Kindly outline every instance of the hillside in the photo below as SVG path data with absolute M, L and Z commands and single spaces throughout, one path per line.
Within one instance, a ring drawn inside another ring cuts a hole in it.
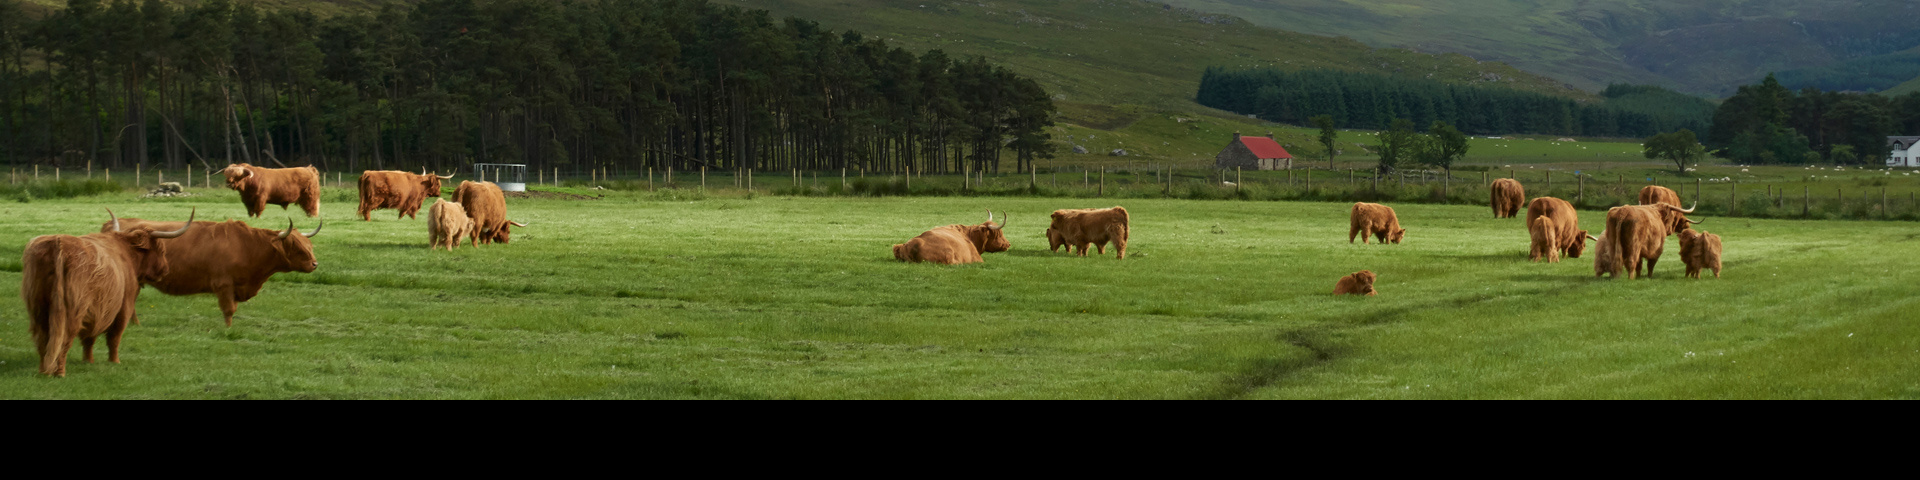
M 1482 59 L 1502 61 L 1591 90 L 1613 83 L 1653 83 L 1677 87 L 1691 93 L 1721 96 L 1772 71 L 1825 66 L 1852 59 L 1885 54 L 1920 45 L 1920 35 L 1906 21 L 1920 6 L 1888 0 L 1710 0 L 1664 3 L 1652 0 L 1545 0 L 1525 2 L 1493 2 L 1470 0 L 1166 0 L 1171 5 L 1240 16 L 1263 26 L 1324 35 L 1344 35 L 1372 45 L 1408 47 L 1424 51 L 1461 53 Z

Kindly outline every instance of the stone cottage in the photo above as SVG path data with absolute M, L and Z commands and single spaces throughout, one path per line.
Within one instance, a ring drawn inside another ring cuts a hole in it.
M 1265 137 L 1251 136 L 1242 136 L 1236 131 L 1233 139 L 1216 157 L 1216 168 L 1231 169 L 1236 167 L 1252 170 L 1280 170 L 1291 169 L 1292 155 L 1276 142 L 1271 131 Z

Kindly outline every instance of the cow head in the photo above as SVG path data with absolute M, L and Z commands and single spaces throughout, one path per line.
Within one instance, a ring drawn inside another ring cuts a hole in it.
M 1586 244 L 1585 241 L 1594 238 L 1585 230 L 1578 230 L 1574 236 L 1572 244 L 1567 249 L 1566 253 L 1569 258 L 1579 258 L 1583 252 Z M 1596 243 L 1599 240 L 1595 239 Z
M 1402 242 L 1405 236 L 1407 230 L 1403 228 L 1399 228 L 1389 232 L 1388 241 L 1394 244 L 1398 244 Z
M 310 273 L 317 269 L 317 258 L 314 254 L 310 238 L 317 235 L 324 226 L 324 221 L 317 225 L 314 231 L 305 233 L 298 232 L 289 218 L 289 227 L 277 235 L 273 244 L 276 250 L 281 256 L 287 268 L 304 273 Z
M 256 173 L 251 165 L 244 163 L 231 164 L 223 170 L 226 181 L 229 188 L 235 190 L 242 190 L 257 181 L 256 177 Z
M 499 228 L 495 229 L 489 233 L 491 241 L 503 244 L 509 243 L 510 237 L 510 228 L 514 226 L 522 227 L 526 227 L 528 224 L 508 220 L 506 224 L 501 225 Z
M 1004 252 L 1010 249 L 1010 243 L 1005 237 L 1003 233 L 1005 218 L 1003 213 L 1000 222 L 993 221 L 993 215 L 990 208 L 988 221 L 969 229 L 969 239 L 984 252 Z
M 183 235 L 192 227 L 194 218 L 197 214 L 197 208 L 192 211 L 185 225 L 178 230 L 167 232 L 156 232 L 149 229 L 123 230 L 117 217 L 107 208 L 112 223 L 112 234 L 126 242 L 134 253 L 138 279 L 142 283 L 157 282 L 167 275 L 170 267 L 165 258 L 165 245 L 157 240 L 178 238 Z
M 426 174 L 423 168 L 423 174 L 419 176 L 422 185 L 428 195 L 434 197 L 440 197 L 442 194 L 442 180 L 452 179 L 455 175 L 440 176 L 436 173 L 432 174 Z
M 1060 247 L 1066 244 L 1063 234 L 1062 235 L 1052 228 L 1048 228 L 1045 233 L 1049 243 L 1049 247 L 1050 251 L 1058 252 Z
M 1676 206 L 1662 203 L 1654 205 L 1662 211 L 1662 218 L 1665 225 L 1670 233 L 1680 232 L 1688 230 L 1691 224 L 1698 224 L 1703 222 L 1686 218 L 1685 214 L 1693 212 L 1695 208 L 1690 208 L 1682 209 Z
M 1355 273 L 1351 276 L 1361 285 L 1371 287 L 1377 277 L 1378 276 L 1369 270 L 1364 270 Z

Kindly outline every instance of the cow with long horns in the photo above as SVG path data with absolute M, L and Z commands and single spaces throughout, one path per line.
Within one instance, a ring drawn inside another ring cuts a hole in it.
M 1609 210 L 1606 219 L 1606 234 L 1618 254 L 1618 260 L 1630 279 L 1637 278 L 1642 275 L 1641 267 L 1643 260 L 1645 264 L 1644 275 L 1650 276 L 1662 253 L 1666 237 L 1690 224 L 1696 224 L 1701 222 L 1686 219 L 1684 214 L 1693 212 L 1693 208 L 1684 209 L 1662 203 L 1615 207 Z
M 1495 179 L 1490 186 L 1490 204 L 1495 218 L 1509 218 L 1515 216 L 1519 209 L 1526 203 L 1524 190 L 1521 184 L 1516 180 L 1508 178 Z
M 308 217 L 317 217 L 320 194 L 320 176 L 316 168 L 311 166 L 290 168 L 271 168 L 259 167 L 244 163 L 228 165 L 223 171 L 228 187 L 238 192 L 249 217 L 260 217 L 268 204 L 282 206 L 284 210 L 291 204 L 299 204 Z
M 977 225 L 957 224 L 934 228 L 919 235 L 902 244 L 892 245 L 893 256 L 900 261 L 912 263 L 927 262 L 951 265 L 983 262 L 982 253 L 1008 251 L 1010 245 L 1003 233 L 1005 218 L 1003 214 L 999 222 L 993 221 L 993 213 L 989 210 L 988 221 Z
M 475 234 L 481 243 L 509 243 L 511 227 L 526 227 L 527 224 L 508 220 L 506 204 L 503 191 L 493 182 L 462 181 L 454 193 L 454 201 L 460 205 L 473 223 Z
M 364 221 L 370 221 L 370 213 L 378 209 L 393 208 L 399 211 L 398 217 L 416 218 L 415 214 L 421 208 L 426 197 L 441 197 L 442 180 L 452 179 L 453 175 L 442 176 L 425 173 L 421 174 L 414 174 L 402 171 L 364 171 L 359 180 L 359 201 L 358 212 Z
M 1071 247 L 1080 256 L 1086 256 L 1090 244 L 1103 256 L 1105 246 L 1110 242 L 1116 247 L 1116 259 L 1124 259 L 1130 232 L 1130 214 L 1124 207 L 1116 206 L 1109 208 L 1083 209 L 1064 209 L 1051 212 L 1051 222 L 1047 231 L 1051 248 L 1062 245 Z
M 285 272 L 311 273 L 318 267 L 311 240 L 325 226 L 323 221 L 311 232 L 300 233 L 290 220 L 286 230 L 254 228 L 243 222 L 230 220 L 223 222 L 201 221 L 193 223 L 194 228 L 164 253 L 171 267 L 168 273 L 159 278 L 142 282 L 169 296 L 212 294 L 216 296 L 226 325 L 230 327 L 238 304 L 254 298 L 273 275 Z M 119 219 L 122 228 L 160 230 L 185 229 L 184 222 L 147 221 L 135 218 Z M 103 224 L 102 232 L 111 231 L 113 225 Z
M 23 253 L 21 295 L 29 316 L 29 331 L 40 359 L 39 373 L 65 377 L 67 356 L 73 340 L 77 337 L 83 345 L 85 362 L 93 363 L 93 345 L 98 337 L 106 335 L 110 362 L 119 363 L 118 351 L 125 328 L 136 318 L 136 301 L 142 282 L 158 279 L 169 273 L 168 244 L 159 240 L 176 239 L 190 232 L 190 224 L 171 231 L 120 228 L 116 217 L 111 231 L 80 236 L 64 235 L 44 235 L 31 239 Z

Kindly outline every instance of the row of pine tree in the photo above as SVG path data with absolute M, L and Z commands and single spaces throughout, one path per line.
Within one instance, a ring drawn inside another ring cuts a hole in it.
M 913 53 L 859 33 L 827 31 L 814 22 L 695 0 L 431 0 L 387 6 L 375 13 L 321 18 L 308 12 L 207 0 L 184 6 L 159 0 L 76 0 L 37 19 L 23 13 L 22 0 L 0 1 L 0 162 L 108 166 L 221 166 L 230 159 L 271 166 L 312 164 L 328 170 L 397 169 L 451 172 L 473 163 L 519 163 L 574 172 L 595 168 L 836 169 L 931 172 L 998 171 L 1007 155 L 1020 170 L 1053 152 L 1045 132 L 1056 109 L 1040 85 L 982 59 L 953 59 L 939 51 Z

